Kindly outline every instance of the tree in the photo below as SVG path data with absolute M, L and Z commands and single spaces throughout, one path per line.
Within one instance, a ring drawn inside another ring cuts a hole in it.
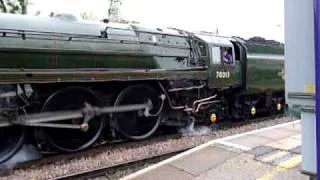
M 54 17 L 55 13 L 54 12 L 50 12 L 49 17 Z
M 19 14 L 27 14 L 27 6 L 29 5 L 29 1 L 27 0 L 0 0 L 0 12 L 6 13 Z
M 21 10 L 21 14 L 27 14 L 27 12 L 28 0 L 18 0 Z
M 126 24 L 132 23 L 133 24 L 139 24 L 139 22 L 135 21 L 128 20 L 121 17 L 121 11 L 122 1 L 124 0 L 109 0 L 110 4 L 109 3 L 108 16 L 110 22 L 116 22 Z
M 41 13 L 41 11 L 39 9 L 35 14 L 35 16 L 39 16 Z
M 6 13 L 7 11 L 7 10 L 4 0 L 0 0 L 0 12 L 2 12 Z
M 81 12 L 80 15 L 83 20 L 97 20 L 97 18 L 94 14 L 93 12 L 88 13 L 86 12 Z
M 109 20 L 114 22 L 118 22 L 120 19 L 120 8 L 122 4 L 122 0 L 109 0 L 110 4 L 109 3 L 108 16 Z

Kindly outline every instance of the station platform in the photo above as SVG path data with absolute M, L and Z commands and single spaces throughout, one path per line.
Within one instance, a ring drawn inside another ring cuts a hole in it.
M 235 135 L 211 141 L 158 163 L 141 170 L 122 178 L 124 180 L 162 180 L 195 179 L 199 180 L 206 179 L 218 180 L 223 179 L 233 179 L 242 180 L 257 179 L 261 180 L 272 179 L 277 179 L 281 180 L 288 179 L 309 179 L 309 176 L 300 173 L 302 156 L 301 155 L 301 125 L 300 120 L 296 121 L 256 130 L 249 132 Z

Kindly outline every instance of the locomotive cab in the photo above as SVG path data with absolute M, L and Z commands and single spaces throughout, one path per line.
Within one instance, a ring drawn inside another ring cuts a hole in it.
M 244 84 L 245 80 L 243 77 L 245 77 L 245 69 L 243 68 L 245 64 L 245 59 L 242 54 L 245 49 L 241 48 L 239 44 L 229 38 L 214 36 L 202 35 L 197 35 L 198 37 L 207 43 L 209 55 L 208 68 L 209 75 L 208 84 L 210 88 L 238 87 Z
M 234 49 L 232 45 L 223 45 L 221 46 L 213 45 L 210 47 L 211 53 L 211 57 L 209 67 L 210 67 L 209 74 L 209 87 L 212 88 L 217 88 L 228 87 L 232 86 L 235 80 L 235 76 Z

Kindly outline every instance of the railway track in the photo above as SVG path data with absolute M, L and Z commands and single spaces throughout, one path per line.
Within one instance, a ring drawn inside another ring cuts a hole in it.
M 114 146 L 114 148 L 119 148 L 123 146 L 132 146 L 138 142 L 124 140 L 112 143 L 103 143 L 102 145 L 98 145 L 90 149 L 83 151 L 73 153 L 69 154 L 49 154 L 44 158 L 17 164 L 16 169 L 23 169 L 35 165 L 39 166 L 67 159 L 72 159 L 81 156 L 89 156 L 90 154 L 94 154 L 99 153 L 106 150 L 105 148 L 110 146 Z M 257 118 L 247 121 L 236 121 L 238 122 L 226 121 L 217 123 L 210 131 L 222 130 L 226 130 L 232 128 L 240 127 L 248 124 L 252 124 L 258 122 L 262 122 L 272 118 L 281 117 L 283 116 L 270 116 L 266 117 Z M 194 133 L 192 133 L 193 127 L 183 129 L 179 132 L 174 133 L 170 133 L 165 135 L 161 133 L 154 136 L 150 138 L 139 142 L 143 144 L 153 140 L 158 141 L 163 141 L 167 139 L 174 139 L 182 137 L 180 136 L 201 134 L 205 135 L 210 133 L 207 128 L 207 132 L 197 132 L 197 130 L 194 130 Z
M 148 160 L 151 160 L 163 157 L 169 157 L 180 152 L 184 151 L 211 140 L 231 135 L 236 133 L 240 133 L 268 126 L 290 121 L 295 119 L 284 117 L 277 118 L 273 117 L 268 117 L 253 119 L 249 121 L 239 122 L 231 124 L 227 122 L 221 123 L 220 122 L 218 130 L 196 134 L 198 133 L 173 134 L 161 137 L 152 138 L 144 141 L 130 142 L 116 145 L 113 147 L 101 147 L 83 152 L 72 154 L 55 156 L 40 160 L 23 164 L 16 168 L 2 175 L 2 177 L 10 179 L 18 179 L 22 177 L 37 179 L 83 179 L 100 176 L 110 169 L 114 169 L 125 166 L 130 167 L 130 165 Z
M 121 170 L 133 168 L 131 167 L 139 164 L 141 164 L 137 166 L 143 167 L 144 164 L 151 164 L 156 163 L 160 161 L 178 154 L 190 149 L 192 148 L 186 148 L 186 149 L 169 153 L 160 154 L 156 156 L 148 157 L 146 157 L 142 159 L 138 159 L 120 163 L 116 165 L 110 167 L 108 166 L 104 167 L 100 167 L 92 170 L 79 172 L 72 174 L 55 178 L 53 179 L 58 180 L 64 180 L 71 179 L 69 180 L 76 179 L 90 179 L 100 177 L 99 179 L 103 178 L 107 179 L 111 179 L 105 175 L 109 173 L 107 172 L 117 172 L 117 170 L 121 169 Z

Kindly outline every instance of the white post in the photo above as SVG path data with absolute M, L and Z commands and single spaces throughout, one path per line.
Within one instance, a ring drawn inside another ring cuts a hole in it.
M 316 119 L 315 78 L 315 49 L 314 45 L 315 40 L 314 21 L 314 0 L 285 0 L 285 75 L 286 101 L 289 108 L 289 113 L 296 106 L 300 107 L 302 126 L 302 172 L 311 175 L 316 175 L 317 171 L 316 140 Z

